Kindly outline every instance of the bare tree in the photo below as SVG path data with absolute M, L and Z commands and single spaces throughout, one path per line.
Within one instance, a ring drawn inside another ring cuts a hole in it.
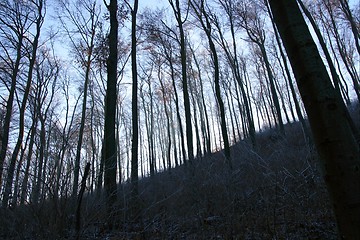
M 2 128 L 3 129 L 0 153 L 0 187 L 2 184 L 2 179 L 4 164 L 8 150 L 9 136 L 15 94 L 19 72 L 21 67 L 20 62 L 23 57 L 23 46 L 26 39 L 26 35 L 31 24 L 30 13 L 31 15 L 31 8 L 28 8 L 28 5 L 23 5 L 18 2 L 9 2 L 5 1 L 0 3 L 0 22 L 2 26 L 0 29 L 1 39 L 0 44 L 2 53 L 0 56 L 4 66 L 2 67 L 5 74 L 1 76 L 1 80 L 8 89 L 8 97 L 6 101 L 6 112 Z
M 332 35 L 334 39 L 336 44 L 332 44 L 337 46 L 337 51 L 345 66 L 345 67 L 353 82 L 354 89 L 356 93 L 359 101 L 360 97 L 360 80 L 359 76 L 358 71 L 355 66 L 355 61 L 354 56 L 355 50 L 351 44 L 348 44 L 349 40 L 348 41 L 349 36 L 345 33 L 342 33 L 342 29 L 347 29 L 340 26 L 337 17 L 338 13 L 338 9 L 337 5 L 333 2 L 328 0 L 322 0 L 321 3 L 322 3 L 321 7 L 323 7 L 325 11 L 321 12 L 321 20 L 325 28 L 325 30 L 330 41 L 334 40 L 330 36 Z M 333 50 L 334 48 L 332 45 L 331 47 Z M 355 40 L 355 45 L 357 44 Z
M 152 67 L 151 65 L 149 72 L 151 73 L 147 73 L 147 72 L 142 66 L 141 68 L 145 75 L 139 78 L 143 78 L 146 83 L 148 88 L 147 90 L 148 92 L 145 92 L 144 87 L 145 84 L 141 85 L 140 90 L 139 96 L 140 96 L 144 114 L 145 127 L 146 131 L 146 135 L 148 146 L 148 155 L 147 155 L 149 163 L 149 169 L 150 175 L 152 178 L 155 174 L 155 170 L 154 163 L 155 160 L 154 155 L 154 134 L 153 136 L 154 128 L 154 120 L 153 103 L 151 78 Z M 145 95 L 147 93 L 148 97 L 148 101 L 145 96 Z
M 84 131 L 86 116 L 89 83 L 91 79 L 91 69 L 93 66 L 94 57 L 95 39 L 99 22 L 100 11 L 96 1 L 88 0 L 84 0 L 78 1 L 72 6 L 65 2 L 61 2 L 61 11 L 59 18 L 70 40 L 72 48 L 75 54 L 75 58 L 83 71 L 81 74 L 84 78 L 84 83 L 82 87 L 83 91 L 83 97 L 82 106 L 78 139 L 76 151 L 73 187 L 73 196 L 77 195 L 78 186 L 79 180 L 80 162 Z M 63 12 L 65 16 L 62 16 Z M 75 31 L 78 34 L 74 34 Z
M 208 13 L 209 9 L 205 9 L 205 4 L 203 0 L 199 3 L 195 3 L 190 0 L 190 4 L 196 16 L 200 23 L 202 28 L 206 34 L 212 56 L 214 67 L 214 82 L 215 94 L 220 114 L 221 128 L 221 132 L 224 145 L 225 157 L 231 170 L 232 166 L 229 141 L 227 130 L 227 126 L 225 112 L 224 104 L 221 95 L 220 80 L 220 76 L 219 61 L 216 48 L 213 40 L 212 31 L 212 27 L 210 18 L 210 14 Z
M 53 120 L 54 112 L 56 107 L 55 96 L 57 89 L 57 83 L 59 75 L 59 66 L 55 60 L 45 52 L 38 56 L 35 69 L 36 71 L 34 86 L 35 91 L 34 96 L 36 103 L 38 118 L 40 124 L 39 128 L 38 148 L 34 173 L 32 192 L 32 202 L 37 203 L 41 200 L 45 199 L 44 188 L 46 181 L 46 175 L 48 156 L 48 148 L 49 144 L 48 138 L 50 135 L 51 123 Z
M 182 71 L 181 69 L 182 77 L 182 84 L 184 103 L 185 114 L 186 126 L 186 137 L 187 143 L 188 157 L 189 161 L 192 161 L 194 157 L 193 148 L 193 138 L 192 127 L 190 101 L 188 85 L 187 70 L 187 57 L 186 42 L 185 37 L 184 24 L 187 18 L 187 12 L 184 20 L 181 11 L 180 4 L 179 0 L 175 0 L 175 2 L 172 0 L 168 0 L 174 13 L 176 21 L 178 25 L 179 31 L 179 37 L 178 41 L 180 42 L 180 52 Z
M 179 38 L 175 27 L 169 25 L 163 21 L 159 22 L 155 21 L 163 17 L 164 12 L 160 11 L 154 12 L 146 12 L 142 18 L 146 20 L 141 23 L 141 27 L 145 30 L 146 41 L 147 45 L 145 48 L 150 54 L 152 69 L 159 64 L 156 60 L 158 58 L 165 59 L 162 63 L 164 70 L 171 80 L 172 86 L 171 90 L 176 109 L 177 127 L 179 128 L 181 149 L 183 161 L 186 163 L 187 156 L 186 152 L 182 118 L 181 116 L 180 99 L 178 91 L 177 80 L 180 78 L 182 82 L 182 67 L 180 54 L 181 50 Z
M 274 105 L 275 109 L 276 119 L 281 133 L 284 134 L 284 126 L 282 118 L 281 111 L 278 94 L 276 90 L 276 85 L 274 76 L 272 71 L 271 66 L 266 49 L 265 40 L 266 42 L 266 36 L 264 28 L 265 22 L 261 12 L 261 6 L 257 3 L 251 3 L 247 0 L 243 0 L 238 9 L 238 15 L 239 19 L 237 22 L 237 24 L 244 28 L 248 36 L 250 42 L 252 42 L 259 48 L 261 56 L 265 66 L 266 70 L 267 77 L 269 82 L 272 101 Z
M 126 1 L 127 4 L 131 10 L 131 41 L 132 79 L 132 136 L 131 159 L 131 193 L 133 210 L 134 210 L 133 214 L 138 218 L 139 216 L 137 211 L 139 210 L 138 201 L 139 194 L 138 189 L 138 185 L 139 151 L 139 133 L 138 98 L 138 83 L 137 60 L 137 41 L 136 30 L 138 6 L 138 0 L 134 0 L 134 3 L 133 7 Z
M 211 140 L 210 133 L 209 120 L 208 113 L 205 101 L 204 92 L 204 86 L 202 74 L 201 69 L 201 67 L 194 50 L 190 43 L 188 43 L 190 51 L 191 51 L 194 62 L 197 69 L 197 72 L 199 84 L 199 88 L 198 103 L 201 121 L 201 126 L 203 137 L 203 146 L 206 150 L 205 149 L 205 153 L 210 153 L 211 151 Z
M 37 52 L 39 43 L 40 33 L 44 18 L 44 12 L 45 12 L 43 0 L 36 1 L 38 2 L 33 2 L 34 6 L 32 6 L 34 9 L 34 19 L 28 19 L 35 24 L 36 31 L 33 40 L 27 39 L 29 41 L 33 41 L 30 43 L 31 49 L 28 54 L 29 62 L 26 85 L 24 91 L 24 93 L 20 108 L 19 125 L 19 131 L 18 138 L 13 151 L 10 161 L 9 167 L 7 173 L 7 179 L 4 192 L 3 202 L 3 206 L 7 206 L 13 183 L 13 179 L 15 168 L 16 161 L 22 144 L 24 133 L 25 112 L 28 100 L 29 92 L 30 94 L 30 88 L 32 84 L 33 72 L 35 65 Z
M 300 107 L 298 99 L 297 101 L 297 96 L 293 83 L 289 67 L 288 66 L 287 59 L 284 52 L 280 38 L 279 34 L 272 16 L 271 11 L 269 7 L 268 2 L 266 2 L 266 7 L 269 14 L 274 31 L 276 41 L 278 45 L 280 54 L 282 59 L 286 75 L 287 76 L 283 76 L 286 77 L 291 93 L 294 103 L 296 112 L 299 120 L 301 124 L 308 141 L 310 141 L 311 136 L 302 113 Z
M 360 35 L 358 27 L 356 22 L 354 18 L 351 10 L 349 6 L 349 2 L 346 0 L 339 0 L 340 4 L 341 7 L 340 7 L 349 23 L 350 23 L 351 29 L 354 36 L 355 45 L 358 53 L 360 56 L 360 42 L 359 44 L 360 39 Z
M 217 18 L 213 19 L 215 26 L 219 33 L 219 38 L 217 40 L 224 51 L 234 76 L 240 88 L 242 98 L 244 105 L 246 116 L 246 120 L 248 124 L 248 130 L 253 147 L 256 148 L 255 130 L 254 121 L 252 116 L 252 112 L 251 105 L 249 102 L 247 94 L 246 94 L 244 81 L 241 76 L 241 71 L 238 58 L 237 47 L 237 43 L 235 33 L 235 11 L 236 5 L 230 0 L 223 1 L 219 1 L 219 3 L 226 14 L 228 22 L 230 28 L 231 38 L 231 43 L 229 44 L 224 37 L 223 31 Z

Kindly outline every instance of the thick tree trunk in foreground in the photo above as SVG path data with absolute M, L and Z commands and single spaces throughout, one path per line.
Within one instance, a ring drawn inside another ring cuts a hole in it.
M 117 47 L 118 31 L 117 8 L 117 0 L 110 0 L 110 3 L 107 7 L 110 14 L 110 32 L 108 37 L 109 41 L 109 55 L 107 61 L 107 86 L 105 102 L 105 115 L 104 138 L 103 154 L 104 160 L 104 183 L 106 194 L 108 214 L 112 214 L 112 209 L 117 197 L 116 173 L 117 169 L 117 153 L 115 127 L 117 97 Z
M 296 0 L 269 0 L 274 18 L 282 38 L 294 71 L 299 89 L 306 109 L 313 134 L 314 140 L 324 168 L 324 178 L 328 187 L 332 200 L 338 224 L 339 232 L 342 238 L 347 239 L 359 239 L 360 233 L 360 161 L 359 146 L 356 141 L 346 116 L 345 110 L 340 102 L 336 92 L 331 83 L 330 78 L 296 2 Z

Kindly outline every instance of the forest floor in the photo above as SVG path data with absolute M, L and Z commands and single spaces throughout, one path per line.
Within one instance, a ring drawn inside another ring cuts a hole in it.
M 196 160 L 190 165 L 177 167 L 139 181 L 140 209 L 141 214 L 137 216 L 131 213 L 129 184 L 122 184 L 119 188 L 118 201 L 112 216 L 114 225 L 110 231 L 106 223 L 108 222 L 103 199 L 95 194 L 86 193 L 83 201 L 81 230 L 79 239 L 105 239 L 109 240 L 132 239 L 338 239 L 335 221 L 325 184 L 320 175 L 320 164 L 314 149 L 306 143 L 301 127 L 298 123 L 286 124 L 286 136 L 279 136 L 275 130 L 268 130 L 257 134 L 258 147 L 255 152 L 247 141 L 242 141 L 231 147 L 232 154 L 233 170 L 228 168 L 222 152 L 217 152 Z M 49 201 L 37 206 L 18 207 L 12 210 L 0 210 L 0 238 L 9 239 L 74 239 L 74 212 L 69 200 L 63 200 L 56 205 Z M 355 112 L 355 123 L 360 124 L 359 108 Z

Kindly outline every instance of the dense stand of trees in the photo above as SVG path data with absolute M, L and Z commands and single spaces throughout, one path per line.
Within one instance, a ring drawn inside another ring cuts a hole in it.
M 1 203 L 4 208 L 39 202 L 50 199 L 56 203 L 62 198 L 78 195 L 80 177 L 87 162 L 91 164 L 87 186 L 90 191 L 97 191 L 100 198 L 104 186 L 108 214 L 115 214 L 113 207 L 116 202 L 118 183 L 131 180 L 133 214 L 140 217 L 139 194 L 137 185 L 139 177 L 154 176 L 157 172 L 192 163 L 208 153 L 224 149 L 224 159 L 230 168 L 238 156 L 231 156 L 230 146 L 244 139 L 256 152 L 257 144 L 255 133 L 268 128 L 276 128 L 280 137 L 286 134 L 284 125 L 299 120 L 310 143 L 312 138 L 305 119 L 309 118 L 314 140 L 326 165 L 328 185 L 341 212 L 336 212 L 342 234 L 352 236 L 351 229 L 343 228 L 344 220 L 351 216 L 354 223 L 360 220 L 342 211 L 358 199 L 358 186 L 346 184 L 359 179 L 359 173 L 352 173 L 339 185 L 336 177 L 348 174 L 347 169 L 359 169 L 359 134 L 345 107 L 360 99 L 360 76 L 358 63 L 360 58 L 358 2 L 344 0 L 284 1 L 212 0 L 191 1 L 167 0 L 160 7 L 140 8 L 141 2 L 112 0 L 101 2 L 94 0 L 58 1 L 51 3 L 45 0 L 8 0 L 0 2 L 0 173 Z M 323 59 L 318 61 L 327 91 L 307 86 L 304 79 L 313 74 L 306 66 L 310 60 L 299 60 L 293 52 L 298 46 L 287 29 L 294 29 L 297 25 L 281 25 L 290 4 L 299 8 L 297 16 L 304 29 L 312 29 L 315 34 L 306 36 L 311 40 L 315 39 L 311 47 L 303 50 Z M 347 137 L 355 141 L 343 143 L 341 149 L 325 144 L 324 131 L 319 128 L 329 123 L 327 130 L 336 129 L 344 122 L 341 141 Z M 342 156 L 354 160 L 344 163 L 344 173 L 337 173 L 338 154 L 328 155 L 329 149 L 343 152 Z M 344 189 L 356 195 L 352 200 L 340 200 L 337 194 Z M 330 116 L 326 109 L 333 111 L 334 106 L 339 112 Z M 314 105 L 326 96 L 319 109 Z M 53 16 L 48 15 L 49 9 L 56 10 Z M 330 118 L 337 119 L 335 123 L 327 122 Z

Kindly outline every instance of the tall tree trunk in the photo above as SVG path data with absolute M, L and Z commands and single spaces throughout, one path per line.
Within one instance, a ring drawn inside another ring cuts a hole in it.
M 28 145 L 29 141 L 31 137 L 31 132 L 30 130 L 26 138 L 25 145 L 21 150 L 21 151 L 17 167 L 16 168 L 15 180 L 14 185 L 13 197 L 12 202 L 12 206 L 14 206 L 18 205 L 18 200 L 21 191 L 19 189 L 20 173 L 23 166 L 23 162 L 25 158 L 25 151 Z
M 38 122 L 37 111 L 34 111 L 33 116 L 31 129 L 30 127 L 30 138 L 29 143 L 28 152 L 26 160 L 26 164 L 25 171 L 22 183 L 20 200 L 20 204 L 24 204 L 27 198 L 28 185 L 29 175 L 30 166 L 33 153 L 33 147 L 35 142 L 35 138 L 37 126 Z M 33 109 L 36 109 L 36 105 L 35 108 Z
M 175 6 L 172 0 L 169 0 L 171 5 L 178 25 L 180 36 L 180 51 L 182 70 L 181 69 L 182 77 L 183 94 L 184 102 L 185 117 L 186 127 L 186 135 L 188 155 L 188 161 L 192 161 L 194 157 L 193 148 L 193 136 L 192 131 L 191 112 L 189 92 L 188 86 L 187 71 L 187 56 L 186 46 L 185 35 L 183 27 L 183 22 L 180 7 L 179 0 L 175 0 Z
M 170 126 L 170 119 L 169 112 L 167 104 L 168 98 L 166 90 L 164 86 L 163 80 L 161 76 L 161 66 L 159 66 L 158 71 L 158 77 L 160 84 L 162 95 L 162 100 L 164 104 L 164 110 L 166 118 L 166 127 L 167 135 L 165 139 L 166 139 L 167 147 L 165 151 L 166 153 L 167 166 L 170 172 L 171 168 L 171 148 L 172 142 Z
M 315 142 L 323 167 L 324 178 L 331 196 L 338 224 L 340 236 L 345 239 L 357 239 L 360 235 L 360 154 L 359 145 L 356 141 L 344 109 L 331 82 L 330 78 L 313 39 L 295 0 L 269 0 L 272 12 L 294 71 L 297 82 L 309 119 Z
M 278 31 L 275 25 L 271 11 L 267 3 L 266 5 L 270 14 L 270 18 L 272 19 L 272 23 L 275 34 L 275 36 L 277 43 L 279 47 L 280 54 L 283 62 L 285 71 L 292 96 L 294 103 L 296 112 L 299 120 L 303 129 L 305 135 L 309 143 L 311 138 L 308 127 L 306 124 L 305 120 L 301 111 L 294 86 L 292 80 L 289 68 L 288 69 L 287 59 L 284 53 L 281 43 Z
M 325 5 L 329 13 L 330 18 L 333 29 L 332 29 L 336 42 L 338 46 L 338 50 L 345 66 L 354 83 L 354 87 L 355 91 L 359 90 L 359 86 L 360 80 L 355 67 L 353 66 L 355 65 L 349 56 L 348 52 L 346 50 L 345 44 L 338 31 L 338 27 L 337 27 L 334 15 L 334 11 L 330 1 L 326 0 L 326 1 Z M 346 117 L 359 144 L 360 144 L 360 135 L 359 131 L 355 125 L 344 103 L 343 107 L 345 111 Z M 341 98 L 341 92 L 337 90 L 338 97 Z M 342 100 L 341 103 L 343 103 L 344 102 Z M 334 89 L 338 90 L 337 88 Z M 359 96 L 358 92 L 357 95 Z
M 145 100 L 144 94 L 141 87 L 140 92 L 140 99 L 141 97 L 143 107 L 145 124 L 146 134 L 147 141 L 148 147 L 148 152 L 149 168 L 150 176 L 153 177 L 154 175 L 153 157 L 152 150 L 152 141 L 153 135 L 149 132 L 151 132 L 152 119 L 152 114 L 148 108 L 149 108 Z M 151 94 L 150 79 L 148 79 L 149 86 L 149 90 L 148 90 L 150 94 L 149 95 Z M 151 96 L 150 101 L 152 101 L 152 97 Z
M 110 0 L 110 2 L 107 6 L 110 16 L 110 30 L 108 38 L 109 44 L 109 53 L 107 61 L 107 85 L 105 101 L 105 117 L 104 136 L 103 157 L 105 170 L 104 173 L 104 181 L 106 196 L 107 213 L 110 220 L 112 215 L 113 206 L 117 198 L 117 187 L 116 183 L 117 163 L 117 159 L 116 130 L 115 122 L 116 116 L 117 92 L 117 57 L 118 53 L 117 49 L 118 37 L 117 0 Z M 110 229 L 112 224 L 110 221 L 109 225 Z
M 183 159 L 183 162 L 186 163 L 186 154 L 184 136 L 182 122 L 180 112 L 179 102 L 178 98 L 179 99 L 176 86 L 175 77 L 175 71 L 174 69 L 172 60 L 171 55 L 167 54 L 167 58 L 169 63 L 171 74 L 172 85 L 174 90 L 174 98 L 176 109 L 176 114 L 179 128 L 181 140 L 181 147 Z
M 154 138 L 155 136 L 153 135 L 154 131 L 154 122 L 153 97 L 151 87 L 150 78 L 149 81 L 149 86 L 150 104 L 150 129 L 149 134 L 151 134 L 147 137 L 150 137 L 150 172 L 151 176 L 154 176 L 155 174 L 155 153 Z
M 1 146 L 0 153 L 0 186 L 2 186 L 2 178 L 5 160 L 8 148 L 8 144 L 10 131 L 10 126 L 12 114 L 13 104 L 17 79 L 18 74 L 20 65 L 20 61 L 22 57 L 21 51 L 22 49 L 23 36 L 19 34 L 18 38 L 16 59 L 14 64 L 14 68 L 12 72 L 11 79 L 11 84 L 9 92 L 9 95 L 6 104 L 6 112 L 3 126 L 1 126 L 3 130 Z
M 193 111 L 195 132 L 196 146 L 196 157 L 201 158 L 202 156 L 202 151 L 200 137 L 200 132 L 198 122 L 198 117 L 197 113 L 199 113 L 199 115 L 203 114 L 201 112 L 197 110 L 196 105 L 197 107 L 197 101 L 194 95 L 197 95 L 196 90 L 197 89 L 195 76 L 195 72 L 191 65 L 191 63 L 190 58 L 188 62 L 189 67 L 193 82 L 190 81 L 189 84 L 190 93 L 192 102 L 193 102 Z
M 33 188 L 33 197 L 32 201 L 36 204 L 39 200 L 41 196 L 40 195 L 42 186 L 44 182 L 44 180 L 42 177 L 43 170 L 44 166 L 44 157 L 46 140 L 45 117 L 41 114 L 39 115 L 40 125 L 40 143 L 38 161 L 39 161 L 37 169 L 36 180 L 36 184 Z
M 358 28 L 358 23 L 355 22 L 350 9 L 349 5 L 348 0 L 339 0 L 341 7 L 341 8 L 350 24 L 352 32 L 353 32 L 354 38 L 355 43 L 358 54 L 360 55 L 360 44 L 359 42 L 360 38 L 360 34 Z
M 231 170 L 232 168 L 232 164 L 228 134 L 227 129 L 226 117 L 224 104 L 221 96 L 220 79 L 219 61 L 215 45 L 212 38 L 211 33 L 211 25 L 209 20 L 209 16 L 205 12 L 203 4 L 200 11 L 194 6 L 192 2 L 190 3 L 196 12 L 201 24 L 204 31 L 206 33 L 210 49 L 213 58 L 214 70 L 214 81 L 215 93 L 218 106 L 220 114 L 221 128 L 221 132 L 223 140 L 224 145 L 224 149 L 226 160 Z
M 313 18 L 308 10 L 302 2 L 302 1 L 297 0 L 302 10 L 306 16 L 309 20 L 314 30 L 324 53 L 328 64 L 333 81 L 336 90 L 340 98 L 342 97 L 342 92 L 341 90 L 343 87 L 341 83 L 340 79 L 336 71 L 336 69 L 330 56 L 329 50 L 327 49 L 326 44 L 318 27 Z M 349 99 L 348 96 L 344 95 L 344 100 Z M 345 104 L 344 107 L 346 108 Z
M 121 116 L 121 108 L 120 103 L 117 107 L 116 114 L 116 124 L 115 122 L 116 128 L 116 143 L 119 147 L 120 149 L 120 134 L 121 120 L 120 122 Z M 121 159 L 122 161 L 121 152 L 119 151 L 117 151 L 117 159 L 118 173 L 119 183 L 123 182 L 122 181 L 122 166 Z
M 234 98 L 238 98 L 239 100 L 238 89 L 237 91 L 237 86 L 234 86 L 235 90 L 236 88 L 235 94 L 237 94 L 236 97 L 230 96 L 230 98 L 231 108 L 234 115 L 234 119 L 236 127 L 237 136 L 237 140 L 235 137 L 235 142 L 240 141 L 241 139 L 240 128 L 238 116 L 239 115 L 241 114 L 236 114 L 236 110 L 234 100 Z M 231 95 L 230 93 L 229 95 Z
M 64 158 L 69 146 L 69 141 L 72 128 L 75 117 L 75 113 L 80 99 L 80 94 L 75 103 L 69 125 L 68 122 L 68 118 L 70 105 L 69 100 L 69 87 L 67 83 L 66 83 L 63 88 L 65 96 L 66 102 L 65 123 L 63 127 L 63 129 L 61 138 L 61 149 L 59 150 L 58 157 L 58 161 L 55 162 L 56 174 L 55 194 L 55 198 L 61 197 L 63 192 L 61 190 L 59 195 L 59 189 L 63 188 L 62 184 L 60 182 L 61 174 L 63 170 L 64 164 Z
M 295 122 L 296 120 L 295 114 L 293 110 L 293 105 L 291 100 L 292 98 L 290 95 L 290 91 L 288 81 L 288 75 L 286 75 L 284 69 L 283 62 L 280 58 L 277 52 L 274 54 L 277 61 L 279 65 L 282 77 L 283 77 L 285 85 L 286 93 L 284 97 L 284 99 L 286 99 L 289 106 L 289 110 L 292 118 L 292 122 Z M 282 45 L 277 45 L 280 46 Z M 280 49 L 279 50 L 280 52 Z
M 132 22 L 132 27 L 131 36 L 132 40 L 131 49 L 132 71 L 132 132 L 131 165 L 131 192 L 133 212 L 135 218 L 137 219 L 139 217 L 138 194 L 139 196 L 138 189 L 138 163 L 139 165 L 138 154 L 139 150 L 138 147 L 139 143 L 138 108 L 138 88 L 137 65 L 137 52 L 136 47 L 137 43 L 136 30 L 136 20 L 138 8 L 138 0 L 135 0 L 133 9 L 131 10 Z
M 211 122 L 213 123 L 211 125 L 213 137 L 214 148 L 212 148 L 216 151 L 220 150 L 221 146 L 221 145 L 220 143 L 220 147 L 218 147 L 217 142 L 217 136 L 218 134 L 216 133 L 215 126 L 218 125 L 217 122 L 217 116 L 214 116 L 217 114 L 214 114 L 212 106 L 210 106 L 210 116 L 212 116 Z M 211 133 L 211 130 L 208 132 Z
M 94 122 L 94 118 L 95 102 L 93 88 L 91 88 L 90 91 L 92 97 L 91 106 L 91 114 L 90 119 L 91 117 L 90 124 L 90 137 L 91 145 L 92 157 L 91 168 L 92 166 L 91 173 L 91 183 L 90 185 L 91 193 L 93 193 L 95 186 L 95 162 L 97 162 L 98 150 L 95 139 L 94 135 L 97 133 L 95 133 Z M 120 180 L 121 182 L 121 177 Z
M 248 125 L 248 131 L 244 131 L 244 135 L 245 134 L 249 133 L 250 138 L 253 148 L 256 149 L 256 145 L 255 130 L 254 121 L 252 115 L 251 105 L 248 100 L 248 96 L 247 96 L 244 85 L 244 81 L 241 76 L 241 72 L 237 53 L 237 46 L 235 34 L 234 19 L 234 14 L 233 16 L 234 8 L 233 3 L 229 0 L 224 1 L 220 1 L 220 2 L 229 18 L 230 30 L 232 38 L 233 53 L 230 52 L 229 46 L 226 42 L 219 23 L 216 18 L 214 21 L 219 33 L 221 45 L 224 50 L 227 57 L 230 65 L 232 69 L 234 77 L 238 84 L 240 88 L 241 94 L 243 100 L 246 116 L 246 121 Z M 243 66 L 245 71 L 246 66 Z
M 337 90 L 339 95 L 341 96 L 340 87 L 340 81 L 337 73 L 331 58 L 325 42 L 320 31 L 320 30 L 317 25 L 311 14 L 305 6 L 301 0 L 297 0 L 301 8 L 305 15 L 308 19 L 309 20 L 314 31 L 315 32 L 325 56 L 329 66 L 330 72 L 332 76 L 333 82 L 336 90 Z
M 288 123 L 290 123 L 290 121 L 286 107 L 286 106 L 284 98 L 284 94 L 279 94 L 280 102 L 281 100 L 282 107 L 285 117 L 285 118 Z M 279 82 L 277 81 L 275 81 L 275 87 L 278 92 L 281 93 L 280 86 L 279 87 Z
M 270 64 L 265 47 L 264 43 L 258 42 L 257 43 L 261 51 L 262 56 L 263 58 L 267 73 L 269 82 L 270 84 L 270 90 L 272 98 L 273 103 L 275 108 L 276 115 L 276 119 L 279 126 L 280 133 L 284 135 L 285 133 L 284 126 L 281 113 L 280 105 L 277 92 L 276 90 L 275 81 L 276 81 L 273 75 Z
M 92 30 L 93 30 L 90 41 L 86 63 L 84 87 L 83 97 L 82 112 L 81 116 L 79 132 L 75 159 L 74 178 L 73 187 L 73 196 L 76 197 L 77 195 L 78 186 L 79 180 L 80 162 L 82 145 L 83 139 L 83 135 L 85 124 L 86 113 L 87 105 L 88 86 L 89 86 L 91 66 L 92 58 L 93 58 L 92 53 L 94 45 L 95 33 L 95 26 L 92 26 Z
M 174 122 L 173 115 L 173 111 L 171 105 L 170 106 L 170 120 L 171 132 L 171 136 L 174 148 L 174 158 L 175 166 L 178 166 L 179 165 L 177 149 L 176 138 Z
M 205 102 L 204 93 L 203 81 L 201 72 L 201 68 L 194 51 L 190 44 L 188 44 L 193 58 L 198 71 L 198 75 L 200 86 L 199 106 L 200 113 L 203 113 L 205 118 L 204 121 L 205 121 L 204 126 L 202 126 L 204 141 L 204 148 L 206 148 L 207 149 L 203 152 L 210 153 L 211 151 L 211 140 L 210 133 L 209 120 L 206 106 Z
M 44 17 L 42 13 L 43 9 L 43 2 L 44 1 L 40 0 L 37 11 L 39 15 L 37 16 L 36 23 L 36 33 L 32 45 L 32 51 L 29 57 L 29 67 L 26 86 L 24 90 L 24 94 L 20 108 L 19 125 L 19 132 L 17 141 L 13 152 L 11 157 L 10 162 L 7 173 L 7 179 L 4 192 L 3 199 L 3 206 L 7 206 L 13 183 L 13 179 L 15 168 L 16 161 L 21 148 L 22 143 L 24 134 L 25 114 L 26 106 L 28 101 L 28 97 L 30 92 L 30 89 L 32 82 L 34 66 L 35 64 L 38 45 L 40 35 L 40 31 L 43 21 Z
M 235 143 L 237 142 L 236 137 L 235 125 L 234 121 L 234 117 L 235 113 L 233 111 L 232 105 L 233 106 L 230 101 L 231 95 L 229 98 L 230 93 L 228 92 L 231 90 L 227 89 L 223 89 L 226 91 L 225 94 L 224 93 L 227 102 L 230 118 L 230 123 L 231 123 L 233 139 L 232 142 Z
M 326 31 L 329 39 L 331 40 L 330 34 L 330 30 L 332 32 L 333 36 L 335 39 L 337 45 L 337 49 L 344 64 L 353 82 L 354 89 L 357 95 L 358 99 L 359 102 L 360 100 L 360 81 L 356 68 L 355 68 L 353 63 L 348 55 L 345 44 L 339 33 L 334 16 L 334 12 L 333 7 L 329 1 L 324 2 L 325 6 L 328 12 L 330 18 L 330 22 L 329 25 L 331 24 L 332 28 L 330 29 L 329 30 L 330 27 L 325 28 Z

